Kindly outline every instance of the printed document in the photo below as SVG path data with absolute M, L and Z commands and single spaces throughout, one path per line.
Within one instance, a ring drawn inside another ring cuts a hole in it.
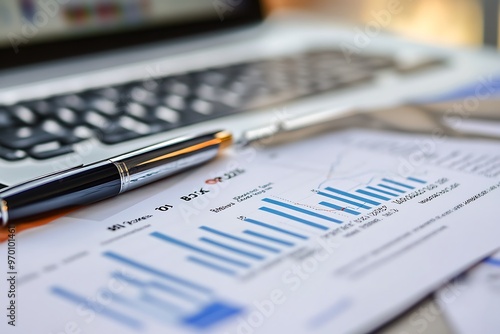
M 16 318 L 15 327 L 7 324 L 8 318 L 2 316 L 1 333 L 225 333 L 232 334 L 269 333 L 351 333 L 372 330 L 399 314 L 461 272 L 500 247 L 500 225 L 497 218 L 500 200 L 500 144 L 496 142 L 353 129 L 323 135 L 280 146 L 237 149 L 200 168 L 74 212 L 49 224 L 17 234 Z M 7 245 L 0 244 L 3 261 L 7 259 Z M 7 282 L 2 278 L 2 298 L 6 298 Z M 2 299 L 4 314 L 8 301 Z
M 437 296 L 438 304 L 449 322 L 451 326 L 456 333 L 494 333 L 499 331 L 500 325 L 500 320 L 498 316 L 498 310 L 500 310 L 500 252 L 486 259 L 481 263 L 457 278 L 438 291 Z

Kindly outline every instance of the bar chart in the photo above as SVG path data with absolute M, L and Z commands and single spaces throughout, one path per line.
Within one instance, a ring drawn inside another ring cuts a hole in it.
M 287 235 L 300 233 L 292 230 L 296 228 L 303 230 L 305 228 L 322 232 L 327 231 L 349 220 L 396 198 L 404 195 L 408 192 L 426 184 L 428 182 L 414 177 L 408 177 L 403 180 L 383 177 L 370 179 L 370 183 L 348 189 L 342 189 L 338 187 L 330 186 L 312 190 L 317 195 L 315 200 L 308 197 L 308 203 L 301 203 L 290 200 L 265 197 L 261 201 L 263 205 L 257 210 L 267 214 L 265 222 L 247 219 L 244 221 L 258 223 L 258 225 L 276 229 L 281 223 L 287 223 Z M 315 233 L 305 233 L 302 237 L 306 238 L 311 237 Z
M 148 279 L 141 279 L 115 271 L 111 272 L 110 278 L 123 282 L 129 287 L 127 293 L 117 293 L 105 288 L 99 292 L 105 302 L 92 301 L 79 294 L 60 286 L 53 286 L 51 290 L 52 294 L 99 314 L 122 325 L 139 331 L 145 327 L 143 317 L 152 318 L 160 323 L 169 324 L 173 323 L 198 330 L 204 330 L 241 313 L 243 308 L 219 299 L 214 291 L 210 288 L 186 278 L 163 271 L 117 253 L 108 251 L 103 254 L 103 258 L 127 267 L 149 277 Z
M 310 240 L 342 225 L 374 209 L 425 185 L 427 181 L 414 177 L 371 177 L 369 182 L 350 187 L 334 182 L 314 190 L 305 192 L 305 187 L 298 187 L 296 201 L 270 193 L 255 199 L 255 210 L 234 218 L 231 225 L 218 225 L 208 221 L 204 224 L 196 226 L 194 232 L 185 234 L 165 229 L 147 233 L 156 252 L 163 254 L 175 254 L 176 261 L 181 261 L 191 270 L 189 275 L 174 274 L 115 252 L 109 251 L 102 253 L 103 258 L 141 273 L 138 277 L 129 276 L 115 270 L 109 273 L 109 278 L 126 283 L 134 292 L 125 294 L 106 292 L 112 302 L 105 305 L 90 301 L 82 295 L 62 286 L 52 286 L 52 294 L 67 301 L 99 311 L 100 315 L 129 328 L 141 330 L 145 323 L 144 318 L 153 318 L 159 323 L 169 324 L 173 323 L 201 330 L 212 327 L 242 313 L 244 309 L 218 297 L 216 292 L 202 283 L 198 283 L 191 272 L 198 272 L 202 278 L 205 273 L 218 277 L 238 278 L 307 244 Z
M 152 232 L 150 236 L 169 245 L 182 249 L 187 253 L 185 260 L 190 263 L 227 276 L 236 276 L 241 275 L 258 266 L 267 260 L 271 260 L 297 245 L 297 241 L 305 241 L 309 237 L 250 219 L 245 219 L 241 231 L 235 232 L 224 231 L 210 226 L 203 225 L 198 228 L 201 236 L 194 241 L 189 242 L 162 232 Z
M 197 240 L 189 242 L 162 232 L 152 232 L 151 236 L 166 243 L 183 249 L 189 253 L 185 256 L 186 261 L 224 275 L 237 276 L 255 268 L 266 261 L 275 259 L 290 250 L 301 245 L 308 240 L 350 220 L 349 216 L 354 218 L 373 209 L 428 182 L 411 176 L 405 180 L 386 178 L 376 178 L 368 185 L 364 185 L 354 189 L 344 190 L 328 186 L 323 189 L 316 191 L 316 202 L 311 205 L 303 204 L 280 198 L 266 197 L 259 199 L 260 205 L 252 215 L 260 214 L 258 218 L 254 217 L 240 216 L 239 220 L 243 223 L 238 231 L 229 231 L 202 224 L 199 229 L 202 234 Z
M 347 213 L 354 216 L 360 215 L 363 211 L 372 209 L 384 203 L 392 200 L 427 183 L 427 181 L 413 177 L 408 177 L 403 181 L 398 181 L 388 178 L 382 178 L 379 180 L 374 180 L 372 184 L 363 186 L 356 189 L 348 190 L 344 190 L 332 187 L 326 187 L 315 192 L 327 200 L 317 203 L 325 207 Z

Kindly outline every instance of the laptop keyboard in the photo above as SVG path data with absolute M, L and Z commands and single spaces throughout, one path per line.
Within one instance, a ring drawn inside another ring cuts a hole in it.
M 322 50 L 287 56 L 200 70 L 143 81 L 128 82 L 124 84 L 23 102 L 9 106 L 0 106 L 0 159 L 14 161 L 31 157 L 35 159 L 47 159 L 73 152 L 73 144 L 95 137 L 107 146 L 204 121 L 274 104 L 363 84 L 371 81 L 382 70 L 399 70 L 406 74 L 409 69 L 399 69 L 395 59 L 379 56 L 352 56 L 352 61 L 348 64 L 340 50 Z

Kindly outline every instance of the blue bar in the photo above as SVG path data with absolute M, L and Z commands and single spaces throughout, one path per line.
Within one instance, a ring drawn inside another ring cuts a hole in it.
M 346 199 L 333 195 L 322 192 L 318 192 L 318 194 L 326 197 L 340 201 L 354 206 L 360 208 L 367 209 L 369 209 L 372 208 L 368 206 L 361 203 L 356 202 Z
M 173 244 L 193 251 L 215 258 L 235 265 L 246 268 L 250 266 L 250 264 L 229 258 L 203 249 L 189 244 L 158 232 L 154 232 L 150 234 L 150 235 L 159 239 Z
M 266 207 L 260 207 L 259 210 L 260 210 L 274 214 L 278 215 L 279 216 L 293 220 L 319 229 L 326 230 L 328 229 L 328 227 L 323 225 L 317 224 L 301 218 L 276 210 Z
M 231 275 L 232 276 L 236 275 L 236 272 L 230 269 L 220 266 L 204 260 L 195 257 L 189 256 L 187 259 L 192 262 L 217 271 L 220 272 Z
M 202 302 L 202 300 L 185 292 L 174 288 L 163 284 L 159 282 L 152 281 L 151 283 L 150 281 L 150 286 L 159 290 L 170 293 L 173 295 L 183 298 L 194 303 L 198 303 Z
M 213 245 L 232 252 L 257 260 L 261 260 L 265 259 L 265 257 L 261 255 L 250 252 L 248 252 L 244 250 L 221 243 L 218 242 L 207 238 L 203 237 L 198 240 Z
M 402 187 L 409 189 L 414 189 L 414 187 L 398 182 L 388 179 L 384 178 L 383 177 L 382 181 L 394 184 L 399 186 Z
M 179 314 L 183 311 L 177 306 L 167 302 L 154 299 L 151 296 L 145 295 L 140 296 L 139 300 L 127 298 L 124 297 L 119 294 L 113 293 L 112 298 L 113 302 L 115 302 L 132 309 L 135 311 L 139 310 L 145 313 L 149 316 L 151 316 L 151 308 L 158 312 L 159 311 L 163 313 L 166 309 L 170 313 Z M 149 309 L 145 309 L 144 305 L 145 303 L 149 305 L 145 306 Z
M 342 195 L 348 197 L 355 199 L 362 202 L 369 203 L 373 205 L 380 205 L 381 203 L 362 197 L 355 195 L 336 189 L 329 187 L 327 187 L 326 190 Z
M 214 229 L 206 226 L 201 226 L 200 229 L 213 233 L 220 236 L 225 237 L 232 240 L 238 241 L 242 243 L 260 248 L 274 253 L 280 253 L 280 250 L 276 248 L 270 247 L 266 245 L 258 243 L 245 239 L 234 236 Z
M 187 293 L 183 291 L 163 284 L 158 282 L 146 282 L 126 276 L 119 272 L 115 272 L 111 276 L 117 279 L 122 280 L 132 285 L 142 288 L 152 287 L 162 291 L 189 301 L 197 303 L 201 301 L 200 299 Z
M 408 177 L 407 179 L 411 181 L 414 181 L 415 182 L 424 184 L 427 183 L 426 181 L 412 177 Z
M 151 274 L 162 278 L 171 281 L 175 282 L 198 291 L 206 293 L 211 293 L 212 291 L 211 289 L 207 288 L 178 277 L 169 274 L 159 270 L 140 263 L 130 259 L 124 257 L 113 252 L 108 251 L 103 254 L 104 256 L 115 260 Z
M 484 262 L 488 264 L 496 266 L 500 266 L 500 259 L 496 259 L 492 257 L 490 257 L 484 260 Z
M 120 304 L 135 311 L 138 311 L 146 314 L 149 316 L 153 316 L 162 320 L 163 320 L 167 311 L 170 315 L 170 317 L 181 317 L 185 311 L 181 309 L 176 305 L 153 297 L 146 292 L 141 294 L 136 297 L 129 298 L 125 297 L 118 293 L 113 293 L 109 292 L 113 302 Z
M 163 300 L 147 293 L 145 293 L 139 297 L 139 300 L 150 305 L 147 306 L 152 307 L 156 310 L 161 309 L 169 311 L 169 313 L 173 313 L 179 315 L 184 311 L 176 305 L 168 301 Z M 129 306 L 133 307 L 138 303 L 122 297 L 117 297 L 117 300 L 120 301 L 127 306 L 127 302 L 128 303 L 132 304 Z
M 390 199 L 384 196 L 379 195 L 368 191 L 362 190 L 356 190 L 356 192 L 369 196 L 379 199 L 387 201 L 387 200 L 391 200 Z
M 301 208 L 285 203 L 271 199 L 267 198 L 265 198 L 261 201 L 263 201 L 277 205 L 290 209 L 309 215 L 326 220 L 331 222 L 338 223 L 342 223 L 342 221 L 311 211 Z
M 204 307 L 199 313 L 183 318 L 182 322 L 186 325 L 192 326 L 198 329 L 205 329 L 230 317 L 232 317 L 242 312 L 242 308 L 230 305 L 220 302 L 215 302 Z
M 178 306 L 166 301 L 155 298 L 146 292 L 135 297 L 129 298 L 123 296 L 118 293 L 111 293 L 112 301 L 133 310 L 137 313 L 137 311 L 144 313 L 149 317 L 154 316 L 157 320 L 168 322 L 167 318 L 181 318 L 185 314 L 185 310 L 178 307 Z
M 403 191 L 403 190 L 392 187 L 382 184 L 378 184 L 378 186 L 382 187 L 386 189 L 387 189 L 401 193 L 405 193 L 405 191 Z
M 300 239 L 307 240 L 308 238 L 309 237 L 299 234 L 280 228 L 261 222 L 251 219 L 248 218 L 244 220 L 249 223 L 257 225 L 263 227 L 292 236 Z
M 123 274 L 124 273 L 117 272 L 113 272 L 111 275 L 112 277 L 126 282 L 132 285 L 143 288 L 149 285 L 149 283 L 147 282 L 145 282 Z
M 245 230 L 243 233 L 257 237 L 262 239 L 267 240 L 280 244 L 288 246 L 293 246 L 295 245 L 291 242 L 290 242 L 280 239 L 272 237 L 259 233 L 248 230 Z
M 397 196 L 399 195 L 383 190 L 370 186 L 367 187 L 367 188 L 372 190 L 375 191 L 391 196 Z
M 350 209 L 344 208 L 328 202 L 321 202 L 318 204 L 326 206 L 333 209 L 351 214 L 356 215 L 360 215 L 360 212 L 355 211 Z
M 57 295 L 78 305 L 84 305 L 89 308 L 93 309 L 97 314 L 105 316 L 123 324 L 127 326 L 138 330 L 143 328 L 143 324 L 139 321 L 122 313 L 116 311 L 102 304 L 96 302 L 92 302 L 85 298 L 79 295 L 73 293 L 60 287 L 55 286 L 51 288 L 51 292 Z

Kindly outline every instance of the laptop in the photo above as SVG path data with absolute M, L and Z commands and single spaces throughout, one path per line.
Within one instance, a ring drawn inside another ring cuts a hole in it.
M 231 130 L 236 137 L 249 128 L 264 126 L 276 121 L 325 109 L 341 112 L 349 109 L 378 107 L 412 101 L 449 91 L 454 87 L 480 79 L 487 83 L 492 72 L 499 68 L 495 53 L 475 50 L 454 50 L 419 44 L 382 32 L 394 14 L 388 9 L 380 9 L 369 24 L 347 27 L 299 13 L 277 15 L 264 19 L 263 5 L 257 0 L 194 0 L 172 1 L 144 0 L 71 1 L 53 0 L 0 0 L 0 183 L 3 187 L 45 174 L 103 159 L 180 135 L 218 129 Z

